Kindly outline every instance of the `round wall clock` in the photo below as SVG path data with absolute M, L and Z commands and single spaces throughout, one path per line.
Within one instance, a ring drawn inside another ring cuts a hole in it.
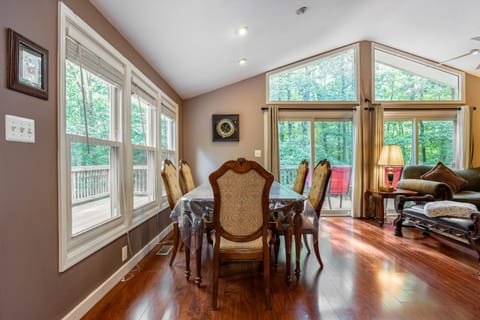
M 212 116 L 212 121 L 213 141 L 239 141 L 239 118 L 238 114 L 230 115 L 225 115 L 217 114 Z
M 235 127 L 233 122 L 232 120 L 228 118 L 224 118 L 219 121 L 216 126 L 216 130 L 218 134 L 219 135 L 223 138 L 225 138 L 229 137 L 233 135 L 235 131 Z

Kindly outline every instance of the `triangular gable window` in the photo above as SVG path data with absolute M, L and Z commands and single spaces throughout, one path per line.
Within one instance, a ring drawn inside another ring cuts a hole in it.
M 358 46 L 354 45 L 309 59 L 281 69 L 267 73 L 267 103 L 286 102 L 306 102 L 310 103 L 321 102 L 354 102 L 358 101 L 357 87 L 357 59 Z
M 464 74 L 444 66 L 436 65 L 412 56 L 376 45 L 374 47 L 374 93 L 375 101 L 462 101 L 462 89 Z

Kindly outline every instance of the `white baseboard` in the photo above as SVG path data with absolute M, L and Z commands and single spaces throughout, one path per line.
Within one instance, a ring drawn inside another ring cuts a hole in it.
M 80 319 L 97 303 L 139 262 L 142 259 L 159 243 L 160 239 L 164 239 L 172 230 L 172 224 L 171 224 L 163 230 L 159 235 L 154 238 L 144 247 L 140 250 L 129 260 L 124 264 L 111 276 L 103 283 L 92 292 L 81 302 L 66 315 L 63 318 L 63 320 L 76 320 Z

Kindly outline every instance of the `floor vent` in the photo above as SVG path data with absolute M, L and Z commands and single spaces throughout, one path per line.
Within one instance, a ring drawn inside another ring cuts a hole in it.
M 171 251 L 173 247 L 173 245 L 163 245 L 156 254 L 157 255 L 165 256 L 169 254 Z

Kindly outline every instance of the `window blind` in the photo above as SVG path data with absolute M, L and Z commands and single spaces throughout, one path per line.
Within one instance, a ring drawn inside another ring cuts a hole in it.
M 87 48 L 73 38 L 67 37 L 66 42 L 66 58 L 71 61 L 81 66 L 85 69 L 99 77 L 111 83 L 116 85 L 121 86 L 123 82 L 123 76 L 122 72 L 112 66 L 107 62 L 103 59 Z
M 163 115 L 174 120 L 176 120 L 176 112 L 170 107 L 164 103 L 162 101 L 161 107 L 162 105 L 162 107 L 161 111 Z
M 152 106 L 156 106 L 156 99 L 149 93 L 141 87 L 135 83 L 132 83 L 132 94 L 137 95 L 142 99 Z

